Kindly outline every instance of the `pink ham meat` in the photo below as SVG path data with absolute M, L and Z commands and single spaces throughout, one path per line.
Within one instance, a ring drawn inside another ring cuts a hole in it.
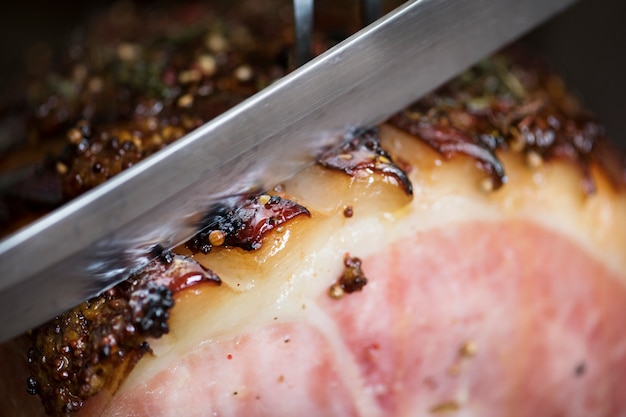
M 267 235 L 262 248 L 250 253 L 237 248 L 215 248 L 208 254 L 197 253 L 194 258 L 221 276 L 222 286 L 196 286 L 177 294 L 168 336 L 150 342 L 155 353 L 142 359 L 116 394 L 102 393 L 89 402 L 79 415 L 124 416 L 449 416 L 618 416 L 626 414 L 626 321 L 626 198 L 596 167 L 592 168 L 596 192 L 590 196 L 583 191 L 581 170 L 562 160 L 530 169 L 525 156 L 507 151 L 499 155 L 507 169 L 508 183 L 497 192 L 485 192 L 479 185 L 485 176 L 469 157 L 459 156 L 443 163 L 440 154 L 393 126 L 381 126 L 382 146 L 408 167 L 414 195 L 410 198 L 394 177 L 364 171 L 354 177 L 316 166 L 282 185 L 277 192 L 305 206 L 312 212 Z M 344 256 L 360 258 L 367 284 L 359 291 L 331 297 L 330 289 L 344 273 Z
M 562 237 L 527 222 L 492 224 L 477 222 L 458 226 L 454 231 L 434 230 L 417 237 L 399 240 L 386 251 L 366 259 L 366 273 L 372 277 L 371 287 L 339 303 L 321 294 L 311 311 L 298 319 L 264 324 L 256 330 L 212 341 L 196 348 L 164 370 L 120 392 L 104 416 L 230 415 L 243 416 L 290 416 L 302 413 L 313 416 L 396 416 L 431 415 L 446 411 L 453 415 L 583 416 L 594 415 L 620 415 L 626 405 L 622 390 L 626 366 L 621 319 L 626 312 L 626 295 L 615 274 L 610 273 L 578 247 Z M 561 259 L 571 257 L 573 261 L 565 268 L 544 255 L 527 264 L 523 256 L 549 242 L 554 245 L 551 251 Z M 490 249 L 504 240 L 515 239 L 502 259 L 494 260 Z M 436 255 L 444 246 L 451 254 L 442 262 Z M 469 252 L 460 242 L 475 241 Z M 568 300 L 559 306 L 553 305 L 565 296 Z M 568 280 L 551 280 L 560 274 Z M 510 282 L 499 282 L 504 275 Z

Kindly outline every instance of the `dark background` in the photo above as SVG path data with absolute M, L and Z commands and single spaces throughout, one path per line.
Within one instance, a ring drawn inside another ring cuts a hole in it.
M 610 137 L 626 150 L 626 2 L 618 0 L 584 0 L 532 33 L 526 38 L 530 44 L 544 54 L 547 58 L 564 76 L 569 86 L 579 92 L 586 106 L 593 111 L 604 124 Z
M 569 86 L 579 92 L 586 106 L 592 110 L 605 125 L 609 134 L 622 148 L 626 149 L 626 32 L 626 2 L 619 0 L 583 0 L 564 13 L 538 29 L 525 38 L 528 42 L 547 57 L 548 61 L 563 73 Z M 36 51 L 42 40 L 54 47 L 60 47 L 67 39 L 72 29 L 86 16 L 109 6 L 111 2 L 101 1 L 83 2 L 64 0 L 50 1 L 27 0 L 0 5 L 0 51 L 2 58 L 0 69 L 0 95 L 16 94 L 11 80 L 22 71 L 28 59 L 28 51 Z M 317 9 L 323 8 L 323 1 L 315 1 Z

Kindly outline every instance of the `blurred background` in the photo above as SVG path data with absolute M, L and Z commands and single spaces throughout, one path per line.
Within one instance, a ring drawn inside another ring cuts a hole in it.
M 564 76 L 570 88 L 578 92 L 586 106 L 594 112 L 607 128 L 609 136 L 626 150 L 626 2 L 619 0 L 582 0 L 566 12 L 529 34 L 525 39 L 530 45 L 544 55 L 550 64 L 557 68 Z M 73 29 L 88 16 L 110 7 L 112 2 L 97 0 L 89 2 L 58 0 L 53 2 L 41 0 L 27 0 L 19 2 L 4 2 L 0 7 L 0 50 L 2 58 L 0 66 L 0 93 L 5 99 L 20 92 L 12 82 L 26 67 L 47 54 L 66 43 Z M 388 9 L 402 2 L 387 0 L 384 7 Z M 315 2 L 317 10 L 323 10 L 326 0 Z M 158 3 L 142 0 L 135 0 L 146 5 Z M 345 3 L 357 4 L 356 0 Z
M 607 128 L 608 135 L 620 145 L 622 149 L 626 149 L 626 2 L 618 0 L 584 0 L 579 2 L 570 9 L 528 35 L 525 40 L 544 55 L 549 62 L 558 69 L 565 78 L 569 87 L 578 92 L 586 106 L 595 113 Z

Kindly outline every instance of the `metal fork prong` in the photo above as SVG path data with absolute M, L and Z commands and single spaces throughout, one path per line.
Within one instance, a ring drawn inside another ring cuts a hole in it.
M 360 4 L 361 20 L 362 26 L 366 26 L 372 23 L 379 18 L 382 14 L 382 4 L 381 0 L 360 0 Z
M 295 58 L 296 66 L 299 67 L 310 60 L 312 56 L 312 44 L 313 18 L 314 0 L 294 0 L 295 38 Z

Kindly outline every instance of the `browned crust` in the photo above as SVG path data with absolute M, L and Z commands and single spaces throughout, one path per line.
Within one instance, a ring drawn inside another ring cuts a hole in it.
M 223 205 L 213 208 L 205 217 L 200 226 L 201 231 L 186 243 L 185 247 L 195 253 L 201 252 L 205 254 L 209 253 L 214 246 L 223 246 L 237 247 L 247 250 L 255 250 L 260 248 L 264 237 L 273 230 L 280 227 L 293 218 L 304 215 L 310 217 L 310 212 L 304 207 L 294 202 L 276 195 L 271 196 L 267 194 L 261 194 L 245 197 L 234 197 L 231 201 L 225 200 Z
M 210 283 L 219 285 L 220 281 L 218 277 L 191 259 L 176 255 L 165 254 L 142 271 L 121 284 L 87 301 L 34 330 L 30 336 L 32 344 L 28 353 L 28 362 L 31 375 L 28 379 L 28 393 L 40 396 L 47 414 L 55 416 L 66 415 L 80 409 L 86 400 L 102 390 L 115 392 L 135 365 L 150 349 L 147 338 L 157 338 L 168 332 L 169 311 L 174 305 L 173 293 L 194 285 Z
M 357 178 L 362 172 L 369 176 L 368 172 L 376 172 L 394 178 L 396 182 L 407 195 L 412 195 L 413 190 L 412 185 L 405 171 L 398 166 L 392 159 L 391 155 L 381 147 L 379 131 L 375 128 L 370 128 L 366 129 L 358 129 L 350 135 L 341 146 L 326 150 L 322 153 L 317 162 L 320 166 L 340 171 Z
M 552 159 L 567 160 L 579 167 L 583 175 L 583 187 L 588 194 L 595 193 L 595 186 L 590 171 L 590 163 L 596 163 L 605 171 L 616 186 L 624 186 L 626 168 L 616 158 L 607 156 L 608 143 L 603 127 L 581 108 L 577 100 L 566 90 L 562 80 L 542 64 L 531 58 L 518 47 L 483 62 L 467 71 L 448 84 L 425 97 L 390 119 L 391 124 L 419 138 L 446 158 L 450 158 L 459 153 L 475 158 L 478 167 L 490 175 L 492 188 L 497 189 L 507 182 L 506 169 L 497 156 L 497 152 L 508 150 L 525 154 L 529 165 L 536 166 Z
M 361 267 L 362 260 L 357 257 L 353 257 L 348 254 L 344 255 L 344 269 L 343 273 L 335 283 L 329 288 L 329 295 L 331 298 L 338 299 L 342 298 L 345 294 L 349 294 L 357 291 L 361 291 L 368 281 Z

